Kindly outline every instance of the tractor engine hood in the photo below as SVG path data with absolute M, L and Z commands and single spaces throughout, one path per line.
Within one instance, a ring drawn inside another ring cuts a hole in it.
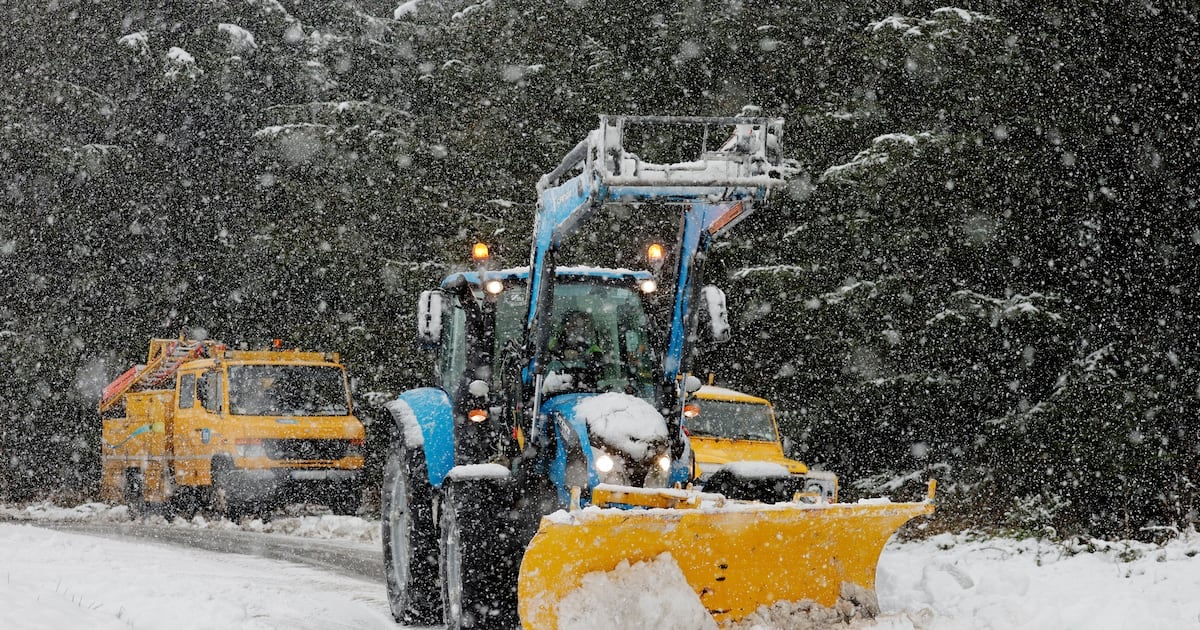
M 543 404 L 543 411 L 552 416 L 557 414 L 580 435 L 585 437 L 592 446 L 618 452 L 633 461 L 646 461 L 665 451 L 668 444 L 668 435 L 666 421 L 653 405 L 643 399 L 623 393 L 611 392 L 600 394 L 564 394 L 552 397 Z

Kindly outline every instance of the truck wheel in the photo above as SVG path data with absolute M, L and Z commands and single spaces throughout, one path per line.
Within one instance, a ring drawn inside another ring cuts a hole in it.
M 199 507 L 200 500 L 198 488 L 187 486 L 177 486 L 170 499 L 170 508 L 174 515 L 181 517 L 185 520 L 191 520 L 195 515 Z
M 357 514 L 362 504 L 362 484 L 358 481 L 332 485 L 328 492 L 327 505 L 334 515 L 348 515 L 352 516 Z
M 215 512 L 236 523 L 246 512 L 246 504 L 234 498 L 235 494 L 231 484 L 230 474 L 232 467 L 232 463 L 226 459 L 221 457 L 213 459 L 211 466 L 212 487 L 211 502 L 211 507 Z
M 443 597 L 444 621 L 449 630 L 468 628 L 485 629 L 511 629 L 518 625 L 516 590 L 521 551 L 515 543 L 517 538 L 510 511 L 507 484 L 495 479 L 472 479 L 468 480 L 448 480 L 443 484 L 440 511 L 440 570 Z
M 145 492 L 144 494 L 145 485 L 144 472 L 140 469 L 135 468 L 126 470 L 124 492 L 124 501 L 132 518 L 138 518 L 144 515 L 146 510 Z
M 384 469 L 381 502 L 382 537 L 389 604 L 395 621 L 408 625 L 431 625 L 441 621 L 442 611 L 438 582 L 437 550 L 438 541 L 433 506 L 433 491 L 427 476 L 424 454 L 419 450 L 410 451 L 401 444 L 391 449 Z

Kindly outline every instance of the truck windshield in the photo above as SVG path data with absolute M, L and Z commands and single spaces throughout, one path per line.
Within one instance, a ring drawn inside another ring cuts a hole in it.
M 242 365 L 229 367 L 229 393 L 231 414 L 240 415 L 336 416 L 349 415 L 348 398 L 342 370 L 336 367 L 281 365 Z
M 700 413 L 695 417 L 687 419 L 685 427 L 692 436 L 768 441 L 773 441 L 777 439 L 772 413 L 769 406 L 763 404 L 702 399 L 693 400 L 700 407 Z

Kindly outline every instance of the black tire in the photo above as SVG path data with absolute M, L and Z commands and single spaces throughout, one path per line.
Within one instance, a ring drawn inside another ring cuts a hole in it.
M 145 515 L 147 507 L 145 496 L 145 483 L 144 472 L 138 468 L 132 468 L 125 471 L 124 501 L 132 518 L 139 518 Z
M 362 496 L 363 488 L 361 482 L 356 482 L 341 483 L 332 485 L 329 491 L 327 505 L 334 515 L 357 515 L 362 505 Z
M 235 523 L 240 521 L 241 517 L 248 513 L 248 505 L 244 502 L 234 498 L 235 494 L 232 485 L 230 475 L 234 464 L 224 457 L 217 457 L 212 460 L 211 467 L 212 486 L 210 508 L 218 514 Z
M 186 520 L 191 520 L 196 514 L 200 506 L 200 493 L 198 488 L 189 486 L 177 486 L 171 496 L 169 506 L 173 514 Z
M 423 452 L 418 449 L 410 451 L 401 444 L 390 449 L 383 475 L 381 506 L 382 535 L 388 598 L 393 617 L 399 623 L 410 625 L 431 625 L 442 620 L 441 592 L 438 581 L 438 537 L 434 513 L 432 488 L 429 484 Z
M 448 630 L 473 629 L 511 629 L 519 625 L 516 590 L 521 553 L 511 505 L 511 480 L 473 479 L 444 482 L 439 510 L 440 524 L 439 552 L 444 614 L 443 618 Z

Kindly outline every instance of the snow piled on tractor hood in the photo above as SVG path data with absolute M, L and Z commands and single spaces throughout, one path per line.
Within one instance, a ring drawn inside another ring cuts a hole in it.
M 590 434 L 593 438 L 641 461 L 653 454 L 650 449 L 653 444 L 667 442 L 667 429 L 665 419 L 651 404 L 640 398 L 622 393 L 610 392 L 582 399 L 575 407 L 576 417 L 586 423 Z

